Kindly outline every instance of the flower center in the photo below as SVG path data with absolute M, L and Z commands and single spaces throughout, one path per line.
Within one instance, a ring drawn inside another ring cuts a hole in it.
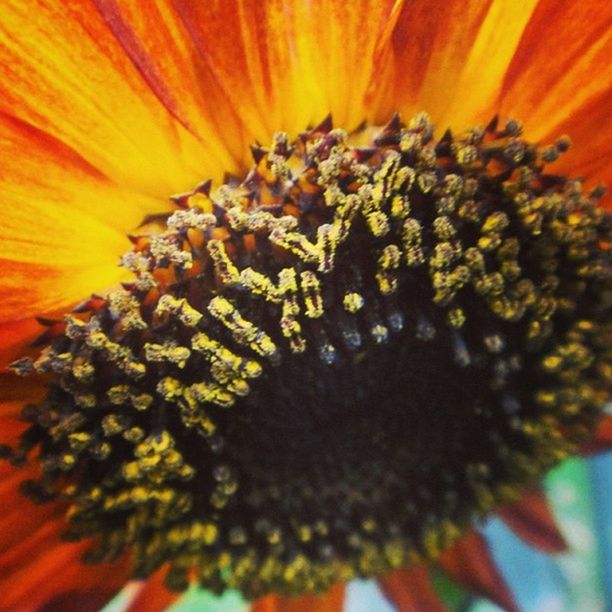
M 92 538 L 91 561 L 103 561 L 132 550 L 135 576 L 147 576 L 168 561 L 170 586 L 183 589 L 192 570 L 207 588 L 233 587 L 252 597 L 271 590 L 293 593 L 324 588 L 335 580 L 375 573 L 433 556 L 498 503 L 510 500 L 576 447 L 594 429 L 605 398 L 605 284 L 610 278 L 605 262 L 606 225 L 595 194 L 583 195 L 580 182 L 544 173 L 544 165 L 568 147 L 565 139 L 542 150 L 521 140 L 518 122 L 473 129 L 455 139 L 448 131 L 437 143 L 426 115 L 420 114 L 405 125 L 395 116 L 367 147 L 352 146 L 354 138 L 324 122 L 292 143 L 278 133 L 270 149 L 253 147 L 255 166 L 241 184 L 225 184 L 211 196 L 209 183 L 174 199 L 178 207 L 161 234 L 132 237 L 134 247 L 121 262 L 134 273 L 133 283 L 82 303 L 36 361 L 21 360 L 14 368 L 53 375 L 46 400 L 23 411 L 31 426 L 11 459 L 18 464 L 36 446 L 43 473 L 23 487 L 33 498 L 68 498 L 69 537 Z

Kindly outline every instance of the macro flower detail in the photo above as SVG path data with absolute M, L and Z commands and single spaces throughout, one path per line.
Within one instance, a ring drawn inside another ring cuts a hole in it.
M 560 499 L 546 500 L 544 476 L 566 457 L 610 449 L 610 220 L 604 184 L 612 179 L 610 124 L 610 4 L 601 0 L 447 0 L 281 1 L 101 0 L 5 0 L 0 8 L 0 188 L 3 205 L 0 244 L 0 610 L 100 609 L 120 591 L 129 610 L 161 610 L 184 591 L 245 597 L 252 612 L 348 609 L 353 586 L 378 584 L 396 610 L 444 610 L 474 595 L 488 598 L 507 611 L 525 608 L 487 527 L 502 523 L 540 552 L 556 554 L 583 543 L 554 522 Z
M 435 139 L 430 119 L 421 112 L 405 125 L 397 115 L 364 146 L 351 146 L 362 134 L 333 129 L 330 118 L 292 142 L 278 132 L 270 148 L 252 147 L 255 165 L 242 182 L 223 185 L 212 195 L 210 181 L 172 199 L 178 207 L 158 233 L 132 235 L 133 249 L 121 259 L 135 278 L 107 295 L 93 295 L 57 325 L 41 355 L 12 364 L 19 373 L 51 374 L 52 382 L 44 402 L 24 408 L 23 418 L 32 423 L 10 460 L 23 464 L 36 448 L 43 475 L 24 483 L 23 491 L 38 502 L 61 497 L 69 501 L 67 538 L 92 538 L 89 562 L 111 561 L 131 550 L 134 577 L 146 578 L 167 562 L 169 587 L 185 589 L 194 570 L 202 586 L 220 591 L 230 586 L 253 598 L 272 591 L 291 595 L 323 590 L 342 578 L 373 575 L 437 556 L 475 521 L 501 503 L 511 501 L 594 432 L 606 396 L 610 344 L 604 316 L 611 273 L 605 262 L 609 225 L 597 204 L 599 190 L 586 195 L 578 181 L 546 173 L 545 166 L 570 146 L 566 139 L 539 149 L 521 138 L 521 125 L 514 120 Z

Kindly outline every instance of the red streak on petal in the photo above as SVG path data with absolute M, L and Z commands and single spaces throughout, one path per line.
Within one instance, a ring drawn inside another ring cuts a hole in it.
M 50 160 L 56 160 L 59 164 L 73 167 L 84 173 L 101 181 L 107 181 L 108 179 L 102 172 L 90 163 L 74 149 L 49 133 L 39 128 L 24 120 L 0 110 L 0 122 L 13 132 L 34 143 L 48 156 Z
M 179 106 L 171 92 L 166 86 L 156 67 L 153 59 L 149 55 L 135 34 L 123 18 L 118 3 L 114 0 L 92 0 L 104 20 L 119 42 L 134 65 L 152 91 L 172 116 L 178 120 L 188 131 L 197 136 L 196 132 L 186 119 L 180 115 Z

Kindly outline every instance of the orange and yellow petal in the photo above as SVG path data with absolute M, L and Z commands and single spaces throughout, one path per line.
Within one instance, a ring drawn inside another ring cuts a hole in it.
M 557 171 L 610 183 L 612 179 L 612 125 L 608 119 L 612 101 L 612 6 L 603 0 L 576 2 L 569 0 L 540 0 L 527 26 L 504 79 L 499 105 L 503 115 L 509 114 L 522 119 L 529 134 L 535 139 L 550 140 L 564 133 L 569 134 L 574 143 L 573 149 L 551 168 Z
M 35 9 L 14 0 L 0 6 L 0 143 L 4 175 L 0 190 L 4 205 L 0 257 L 4 278 L 0 295 L 0 358 L 13 358 L 26 337 L 36 333 L 32 315 L 63 309 L 89 293 L 117 283 L 121 274 L 115 261 L 126 245 L 123 236 L 171 192 L 183 190 L 206 176 L 220 177 L 223 171 L 240 169 L 248 140 L 265 140 L 278 127 L 294 132 L 332 111 L 337 124 L 354 128 L 364 117 L 377 122 L 392 106 L 408 112 L 426 107 L 439 123 L 461 125 L 486 117 L 501 92 L 502 112 L 525 118 L 530 132 L 547 139 L 568 131 L 581 152 L 566 158 L 572 173 L 611 179 L 609 120 L 610 78 L 600 78 L 609 64 L 610 12 L 604 2 L 527 2 L 519 12 L 508 3 L 448 2 L 439 10 L 427 3 L 366 2 L 359 10 L 328 0 L 306 3 L 277 0 L 273 2 L 129 2 L 35 3 Z M 58 530 L 45 507 L 31 512 L 19 531 L 1 530 L 11 541 L 11 558 L 0 557 L 0 574 L 11 580 L 11 603 L 37 606 L 50 598 L 58 610 L 68 603 L 59 590 L 80 584 L 80 594 L 92 596 L 101 577 L 109 588 L 124 574 L 99 575 L 100 569 L 83 569 L 78 560 L 82 548 L 56 543 Z M 509 603 L 479 539 L 461 544 L 442 563 L 465 584 Z M 392 598 L 407 605 L 436 605 L 423 568 L 393 574 L 381 581 Z M 270 596 L 254 605 L 259 612 L 341 609 L 343 589 L 337 586 L 328 597 L 288 600 Z M 0 527 L 11 524 L 18 511 L 17 480 L 0 471 L 0 490 L 8 512 L 0 517 Z M 16 402 L 6 402 L 1 409 L 4 436 L 11 440 L 19 431 Z M 514 528 L 525 536 L 538 513 L 514 514 Z M 410 573 L 410 593 L 400 588 Z M 559 52 L 549 56 L 556 37 Z M 44 547 L 33 563 L 26 560 Z
M 452 95 L 445 97 L 443 82 L 430 91 L 434 98 L 447 97 L 437 114 L 440 125 L 463 127 L 475 122 L 486 122 L 497 107 L 497 99 L 504 76 L 513 58 L 526 25 L 539 0 L 524 0 L 518 9 L 516 4 L 511 2 L 492 2 L 471 45 L 464 63 L 457 72 L 457 76 L 447 85 Z M 428 97 L 423 95 L 422 102 L 427 105 Z
M 169 113 L 189 132 L 201 139 L 205 147 L 217 147 L 216 139 L 222 145 L 216 153 L 226 171 L 235 171 L 242 168 L 245 161 L 245 152 L 249 143 L 243 118 L 238 115 L 233 107 L 233 100 L 243 94 L 240 90 L 227 93 L 219 84 L 208 57 L 201 53 L 189 30 L 189 24 L 183 22 L 174 3 L 168 0 L 152 0 L 146 3 L 136 0 L 119 2 L 115 0 L 93 0 L 94 5 L 134 66 Z
M 370 119 L 365 100 L 370 81 L 378 66 L 375 60 L 377 50 L 396 17 L 395 2 L 367 0 L 354 6 L 327 0 L 305 2 L 297 0 L 275 0 L 271 2 L 236 0 L 194 3 L 187 0 L 176 0 L 175 5 L 178 13 L 203 57 L 207 59 L 221 89 L 225 92 L 237 114 L 243 118 L 252 138 L 265 143 L 276 129 L 284 129 L 294 134 L 309 124 L 316 124 L 331 111 L 336 124 L 348 129 L 354 128 L 365 119 Z
M 378 69 L 371 82 L 369 94 L 372 106 L 376 108 L 381 121 L 398 110 L 408 114 L 425 109 L 436 114 L 435 109 L 423 105 L 426 90 L 440 91 L 437 85 L 443 84 L 443 93 L 448 94 L 448 78 L 454 78 L 465 61 L 490 4 L 479 0 L 453 0 L 443 3 L 434 3 L 418 0 L 414 2 L 401 3 L 396 24 L 379 52 Z M 429 103 L 441 102 L 439 92 Z
M 525 26 L 536 4 L 536 0 L 524 1 L 518 11 L 515 4 L 507 2 L 455 1 L 435 4 L 424 0 L 404 3 L 385 59 L 388 66 L 373 80 L 372 91 L 377 90 L 382 98 L 380 107 L 385 115 L 396 109 L 408 114 L 425 109 L 443 129 L 450 126 L 462 128 L 475 122 L 488 120 L 494 108 L 504 75 L 511 61 Z
M 199 182 L 203 172 L 217 179 L 232 165 L 220 135 L 212 130 L 204 134 L 193 134 L 169 111 L 131 60 L 94 4 L 88 0 L 81 2 L 55 2 L 8 0 L 0 5 L 0 110 L 50 135 L 74 150 L 90 164 L 112 180 L 142 193 L 163 197 Z
M 3 202 L 2 223 L 0 227 L 0 264 L 2 268 L 2 281 L 0 285 L 0 360 L 4 367 L 9 359 L 15 357 L 21 340 L 37 333 L 31 317 L 67 308 L 95 290 L 103 290 L 117 283 L 124 273 L 118 266 L 118 258 L 129 246 L 125 234 L 140 223 L 145 214 L 167 208 L 166 201 L 138 194 L 114 183 L 102 175 L 76 152 L 53 137 L 13 117 L 0 114 L 0 156 L 2 160 L 3 176 L 0 182 L 0 198 Z
M 612 60 L 612 6 L 603 0 L 592 0 L 578 3 L 571 0 L 540 0 L 523 34 L 515 54 L 503 80 L 502 96 L 500 101 L 502 113 L 522 117 L 530 134 L 536 139 L 548 134 L 552 128 L 560 124 L 601 93 L 610 90 L 612 79 L 610 64 Z

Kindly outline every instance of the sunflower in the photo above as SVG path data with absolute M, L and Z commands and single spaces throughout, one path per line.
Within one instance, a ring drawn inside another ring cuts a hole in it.
M 193 581 L 218 593 L 234 587 L 253 600 L 255 610 L 341 609 L 345 579 L 374 575 L 400 610 L 438 610 L 442 605 L 430 581 L 434 564 L 467 588 L 513 610 L 514 602 L 476 525 L 495 510 L 517 534 L 549 553 L 565 545 L 538 485 L 546 471 L 568 455 L 610 443 L 610 420 L 602 416 L 610 373 L 607 321 L 609 228 L 598 183 L 611 180 L 610 3 L 563 0 L 403 2 L 153 0 L 149 2 L 6 0 L 0 8 L 0 115 L 3 212 L 0 320 L 2 388 L 0 488 L 0 605 L 7 609 L 95 609 L 110 599 L 130 577 L 149 581 L 131 584 L 134 609 L 160 608 Z

